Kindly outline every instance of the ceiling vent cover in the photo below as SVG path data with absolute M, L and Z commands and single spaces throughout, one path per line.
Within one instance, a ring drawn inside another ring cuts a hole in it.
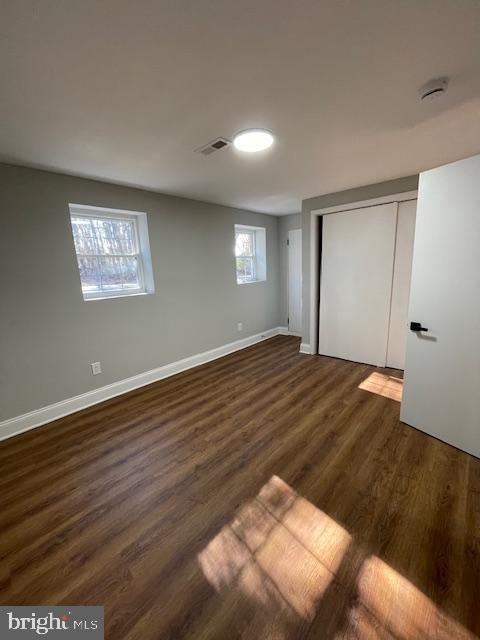
M 419 96 L 421 101 L 425 101 L 434 99 L 442 95 L 447 91 L 448 85 L 448 78 L 444 77 L 431 80 L 421 87 L 419 91 Z
M 222 137 L 218 137 L 207 144 L 194 150 L 194 151 L 206 156 L 211 154 L 215 152 L 230 146 L 231 141 L 227 139 Z

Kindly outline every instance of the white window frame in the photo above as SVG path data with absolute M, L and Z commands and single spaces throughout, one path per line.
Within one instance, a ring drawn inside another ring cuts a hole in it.
M 266 270 L 266 228 L 240 224 L 234 224 L 234 233 L 235 241 L 234 245 L 235 265 L 235 277 L 238 285 L 250 284 L 262 282 L 266 281 L 267 277 Z M 236 256 L 236 239 L 237 233 L 244 233 L 246 232 L 252 234 L 252 248 L 253 252 L 252 256 Z M 237 257 L 251 257 L 252 261 L 254 278 L 246 280 L 239 280 L 237 272 Z
M 128 254 L 128 257 L 137 256 L 140 287 L 129 289 L 119 289 L 90 292 L 83 291 L 81 279 L 80 284 L 84 301 L 98 300 L 143 295 L 154 293 L 153 270 L 152 266 L 147 221 L 147 214 L 143 212 L 116 209 L 69 203 L 70 218 L 77 216 L 85 218 L 112 220 L 127 220 L 133 222 L 134 232 L 135 254 Z M 104 254 L 88 254 L 88 257 L 104 257 Z M 78 257 L 85 254 L 77 254 L 75 246 L 74 248 L 78 267 Z M 121 253 L 114 256 L 121 258 Z

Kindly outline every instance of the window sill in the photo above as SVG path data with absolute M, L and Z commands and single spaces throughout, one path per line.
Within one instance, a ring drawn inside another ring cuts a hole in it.
M 237 285 L 242 285 L 255 284 L 265 282 L 267 281 L 266 278 L 264 279 L 260 279 L 247 281 L 241 282 L 237 281 Z
M 152 295 L 155 292 L 145 291 L 147 292 L 142 291 L 142 292 L 131 293 L 125 294 L 119 294 L 102 296 L 94 297 L 95 296 L 83 298 L 84 302 L 98 301 L 102 301 L 115 299 L 116 300 L 120 298 L 122 299 L 136 297 Z

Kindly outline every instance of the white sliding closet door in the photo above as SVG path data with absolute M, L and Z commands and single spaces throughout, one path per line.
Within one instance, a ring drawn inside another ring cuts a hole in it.
M 385 367 L 388 339 L 397 213 L 398 203 L 389 203 L 345 212 L 323 215 L 319 329 L 319 354 L 326 355 Z
M 393 282 L 392 290 L 390 324 L 386 366 L 391 368 L 404 369 L 408 326 L 408 311 L 412 265 L 417 200 L 399 203 L 398 210 Z

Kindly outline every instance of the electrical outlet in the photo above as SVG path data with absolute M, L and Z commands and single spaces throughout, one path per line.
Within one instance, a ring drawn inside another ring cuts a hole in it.
M 243 330 L 243 324 L 242 322 L 238 322 L 237 324 L 237 328 L 238 332 L 244 331 Z
M 95 363 L 91 363 L 91 366 L 93 375 L 97 375 L 102 373 L 101 362 L 93 362 Z

